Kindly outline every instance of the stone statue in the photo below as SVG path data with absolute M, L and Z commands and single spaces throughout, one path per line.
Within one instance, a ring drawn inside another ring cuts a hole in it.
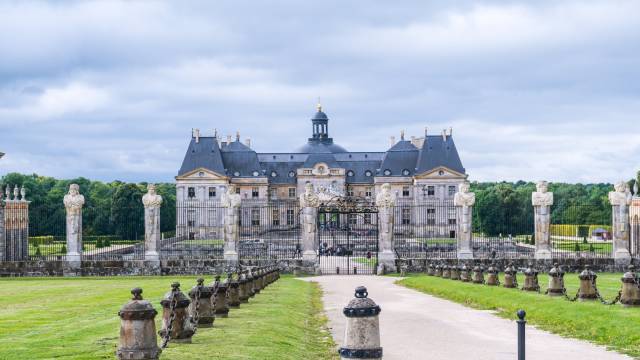
M 608 196 L 610 203 L 613 207 L 612 212 L 613 238 L 613 246 L 614 258 L 626 260 L 630 258 L 630 254 L 628 250 L 629 238 L 629 207 L 631 203 L 632 196 L 626 182 L 620 181 L 614 185 L 615 191 L 609 192 Z
M 156 188 L 155 184 L 149 184 L 147 188 L 148 192 L 142 198 L 145 211 L 145 259 L 151 261 L 159 261 L 159 250 L 161 234 L 160 231 L 160 208 L 163 201 L 162 197 L 156 193 Z
M 21 199 L 22 201 L 26 201 L 26 190 L 24 186 L 23 184 L 20 190 Z
M 13 193 L 14 197 L 13 200 L 17 201 L 21 199 L 19 198 L 20 190 L 18 186 L 19 185 L 15 185 L 14 188 Z
M 316 244 L 317 218 L 317 213 L 320 202 L 318 194 L 314 192 L 313 186 L 310 182 L 305 185 L 305 192 L 299 196 L 301 211 L 301 225 L 303 230 L 302 237 L 302 245 L 303 259 L 309 261 L 315 261 L 317 247 Z
M 469 182 L 465 181 L 459 185 L 459 190 L 454 197 L 454 204 L 457 208 L 458 226 L 457 236 L 458 240 L 458 258 L 463 259 L 473 258 L 473 252 L 471 247 L 472 233 L 471 235 L 472 212 L 472 208 L 475 203 L 475 194 L 470 192 L 470 186 Z
M 239 260 L 237 249 L 237 244 L 239 240 L 239 215 L 241 203 L 241 198 L 240 194 L 237 194 L 235 185 L 230 184 L 221 199 L 222 206 L 226 208 L 225 212 L 223 232 L 224 238 L 224 258 L 229 261 L 236 262 Z
M 535 236 L 536 252 L 536 258 L 543 259 L 551 258 L 550 232 L 549 234 L 550 224 L 550 206 L 553 205 L 554 200 L 553 193 L 548 192 L 548 183 L 545 181 L 539 181 L 536 186 L 537 191 L 532 193 L 532 204 L 534 208 Z
M 394 194 L 390 191 L 391 187 L 389 183 L 386 183 L 381 186 L 381 191 L 376 197 L 376 206 L 379 208 L 385 208 L 394 207 L 396 198 Z
M 68 194 L 64 196 L 63 202 L 66 209 L 67 249 L 67 260 L 72 267 L 79 267 L 82 250 L 82 208 L 85 202 L 84 196 L 79 193 L 79 185 L 71 183 Z

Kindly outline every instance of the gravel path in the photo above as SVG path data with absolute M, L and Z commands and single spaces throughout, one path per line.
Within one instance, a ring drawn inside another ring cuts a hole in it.
M 516 360 L 516 322 L 496 317 L 489 311 L 476 310 L 393 284 L 398 278 L 358 275 L 356 276 L 325 276 L 304 278 L 304 280 L 318 282 L 324 291 L 323 300 L 333 336 L 337 344 L 341 344 L 344 333 L 345 318 L 341 309 L 353 298 L 355 286 L 366 285 L 370 297 L 383 308 L 380 316 L 382 345 L 385 360 L 435 359 L 444 360 Z M 618 360 L 631 358 L 583 341 L 563 338 L 527 325 L 527 360 L 570 359 L 593 360 Z

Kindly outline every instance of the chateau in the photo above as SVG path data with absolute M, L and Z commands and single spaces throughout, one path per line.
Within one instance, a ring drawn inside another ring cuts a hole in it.
M 459 184 L 465 180 L 467 176 L 456 149 L 451 130 L 432 135 L 426 133 L 421 137 L 412 137 L 408 140 L 401 134 L 399 142 L 392 136 L 390 148 L 382 152 L 351 152 L 334 142 L 329 133 L 329 118 L 318 104 L 317 111 L 311 120 L 312 133 L 305 144 L 295 151 L 287 153 L 259 153 L 252 149 L 249 139 L 242 142 L 238 133 L 233 142 L 230 136 L 221 140 L 215 132 L 212 136 L 202 136 L 198 129 L 192 130 L 192 137 L 176 179 L 178 202 L 218 202 L 229 184 L 234 184 L 244 203 L 261 204 L 296 199 L 304 191 L 305 183 L 312 183 L 314 188 L 340 195 L 374 198 L 383 183 L 390 183 L 398 199 L 404 203 L 423 203 L 452 200 Z

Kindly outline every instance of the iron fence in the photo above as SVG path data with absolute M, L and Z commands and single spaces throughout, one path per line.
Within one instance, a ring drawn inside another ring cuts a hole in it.
M 160 245 L 160 254 L 162 258 L 198 258 L 223 259 L 223 225 L 225 209 L 219 202 L 209 202 L 185 201 L 176 204 L 176 217 L 175 232 L 162 233 Z
M 504 207 L 494 207 L 473 209 L 472 232 L 472 247 L 475 258 L 509 258 L 513 259 L 520 258 L 533 258 L 535 254 L 534 225 L 533 210 L 532 206 L 515 206 L 510 208 Z
M 238 254 L 241 260 L 261 260 L 292 259 L 301 258 L 302 252 L 300 241 L 300 209 L 297 202 L 283 201 L 266 203 L 248 202 L 243 203 L 240 209 Z
M 611 217 L 611 210 L 595 204 L 578 204 L 564 205 L 552 206 L 552 212 L 550 228 L 550 238 L 553 258 L 611 258 L 613 244 L 612 240 Z
M 457 250 L 457 243 L 456 239 L 457 223 L 456 208 L 452 201 L 438 201 L 415 204 L 411 202 L 398 201 L 394 209 L 394 248 L 399 258 L 456 258 Z

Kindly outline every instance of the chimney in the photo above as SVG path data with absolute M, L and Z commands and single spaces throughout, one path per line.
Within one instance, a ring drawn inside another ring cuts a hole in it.
M 227 135 L 227 144 L 230 144 L 231 142 L 232 135 L 231 137 L 231 135 Z
M 442 131 L 442 135 L 443 141 L 446 141 L 447 140 L 446 129 L 443 129 Z
M 451 138 L 452 134 L 452 127 L 449 127 L 449 135 Z
M 395 145 L 396 141 L 395 143 L 395 136 L 390 136 L 390 145 L 391 147 Z
M 401 135 L 401 140 L 404 141 L 404 137 L 405 131 L 403 130 L 401 130 L 401 134 L 400 137 Z
M 200 134 L 200 130 L 196 128 L 194 131 L 195 133 L 195 135 L 194 135 L 196 143 L 199 143 Z
M 416 137 L 412 135 L 410 138 L 411 139 L 411 143 L 414 143 Z
M 236 133 L 236 141 L 238 141 L 239 143 L 240 139 L 240 134 L 238 130 Z
M 424 132 L 425 140 L 428 135 L 428 129 L 425 125 L 424 130 Z
M 218 132 L 217 134 L 217 129 L 214 128 L 213 134 L 214 138 L 217 138 Z
M 245 138 L 245 145 L 250 148 L 251 146 L 251 142 L 250 138 Z

